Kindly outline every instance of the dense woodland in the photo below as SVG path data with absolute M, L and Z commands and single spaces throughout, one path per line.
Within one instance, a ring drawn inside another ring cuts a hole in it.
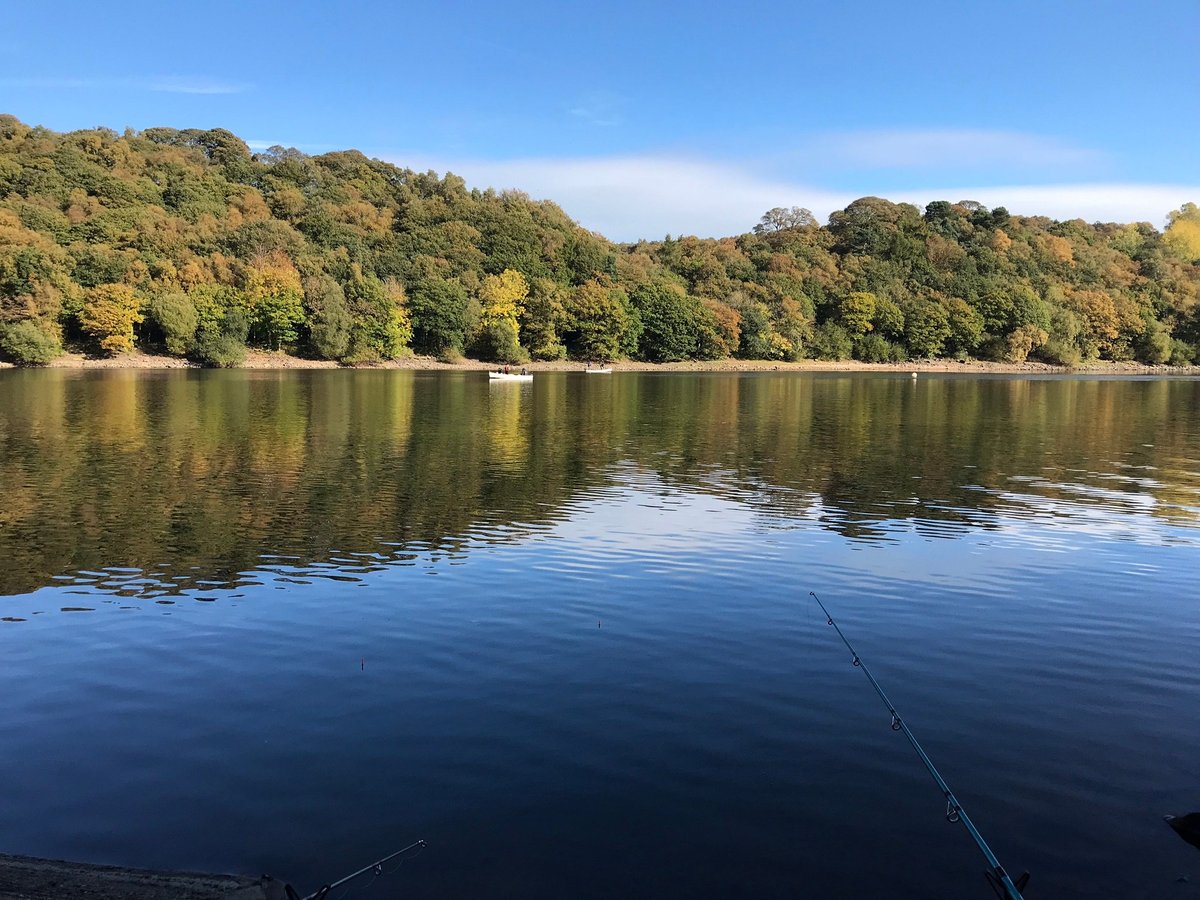
M 1170 214 L 1165 232 L 1148 223 L 1108 224 L 1020 216 L 969 201 L 931 203 L 923 210 L 870 196 L 856 201 L 821 226 L 806 209 L 771 209 L 749 234 L 724 239 L 674 238 L 618 246 L 579 227 L 557 206 L 514 191 L 470 190 L 455 174 L 417 173 L 348 150 L 312 156 L 278 146 L 257 154 L 227 130 L 153 128 L 120 134 L 103 128 L 61 134 L 0 115 L 0 352 L 17 363 L 44 364 L 68 346 L 99 354 L 142 350 L 186 356 L 214 366 L 237 366 L 249 345 L 359 364 L 421 353 L 452 359 L 464 354 L 496 361 L 638 358 L 653 361 L 724 358 L 896 360 L 942 356 L 1073 364 L 1098 359 L 1189 364 L 1200 354 L 1200 209 L 1190 202 Z

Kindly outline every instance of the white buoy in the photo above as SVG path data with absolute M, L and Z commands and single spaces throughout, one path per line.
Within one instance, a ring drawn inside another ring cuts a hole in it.
M 916 372 L 912 372 L 911 375 L 912 378 L 916 378 L 918 377 L 918 373 Z

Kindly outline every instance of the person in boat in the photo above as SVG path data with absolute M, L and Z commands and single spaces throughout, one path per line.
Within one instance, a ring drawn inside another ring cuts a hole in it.
M 523 376 L 527 375 L 527 371 L 525 367 L 522 367 L 520 374 Z
M 506 363 L 503 368 L 503 374 L 509 374 L 509 367 Z

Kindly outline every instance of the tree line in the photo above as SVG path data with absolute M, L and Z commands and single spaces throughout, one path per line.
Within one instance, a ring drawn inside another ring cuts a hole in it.
M 1099 358 L 1189 365 L 1200 351 L 1200 209 L 1188 202 L 1169 214 L 1167 228 L 1018 216 L 970 201 L 930 203 L 924 210 L 874 197 L 858 199 L 820 225 L 809 210 L 774 208 L 747 234 L 723 239 L 676 238 L 619 245 L 577 226 L 557 205 L 514 191 L 472 190 L 455 174 L 418 173 L 347 150 L 314 156 L 278 146 L 257 154 L 228 130 L 153 128 L 119 134 L 104 127 L 62 134 L 0 115 L 0 353 L 21 364 L 46 363 L 66 347 L 113 354 L 139 349 L 188 357 L 215 366 L 238 366 L 249 345 L 363 365 L 415 353 L 518 363 L 531 359 L 854 359 L 882 361 L 945 356 L 1074 364 Z

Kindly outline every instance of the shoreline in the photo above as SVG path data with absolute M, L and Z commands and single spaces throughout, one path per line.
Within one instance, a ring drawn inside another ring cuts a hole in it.
M 1079 374 L 1200 376 L 1200 366 L 1155 366 L 1132 362 L 1100 362 L 1071 367 L 1058 366 L 1039 362 L 1009 363 L 978 360 L 933 359 L 893 363 L 870 363 L 854 360 L 830 361 L 821 360 L 783 361 L 724 359 L 656 363 L 628 360 L 606 364 L 616 372 L 676 372 L 695 373 L 718 372 L 913 372 L 975 374 Z M 432 357 L 415 355 L 378 364 L 348 367 L 331 360 L 307 359 L 280 352 L 250 350 L 241 369 L 268 370 L 357 368 L 426 371 L 481 371 L 498 368 L 496 364 L 465 358 L 457 362 L 444 362 Z M 197 363 L 177 357 L 134 352 L 110 357 L 95 357 L 68 351 L 43 368 L 60 369 L 136 369 L 155 370 L 204 368 Z M 577 372 L 585 370 L 584 362 L 564 361 L 526 363 L 524 367 L 531 372 Z M 10 362 L 0 362 L 0 369 L 15 368 Z
M 284 884 L 268 876 L 256 877 L 210 873 L 149 869 L 0 854 L 0 900 L 60 900 L 65 897 L 85 897 L 94 900 L 282 900 L 285 893 Z

